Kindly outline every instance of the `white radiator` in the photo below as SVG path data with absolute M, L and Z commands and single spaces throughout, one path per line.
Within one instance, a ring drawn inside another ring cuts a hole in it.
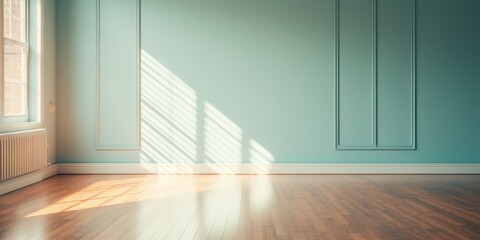
M 47 166 L 47 148 L 46 129 L 37 129 L 35 130 L 0 134 L 0 181 L 2 181 L 22 175 L 45 167 Z

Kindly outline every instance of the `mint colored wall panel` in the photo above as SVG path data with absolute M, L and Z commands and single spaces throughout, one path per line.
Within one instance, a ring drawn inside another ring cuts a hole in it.
M 333 123 L 332 115 L 321 115 L 318 108 L 333 110 L 331 103 L 333 92 L 322 84 L 334 86 L 331 78 L 318 78 L 320 73 L 332 74 L 333 66 L 329 59 L 333 58 L 331 35 L 322 33 L 332 31 L 332 2 L 313 0 L 288 1 L 268 0 L 183 0 L 142 0 L 142 144 L 141 161 L 204 162 L 249 162 L 262 161 L 257 153 L 277 152 L 273 158 L 277 161 L 294 157 L 292 149 L 304 148 L 303 155 L 310 159 L 322 152 L 317 143 L 320 135 L 333 133 L 327 124 L 318 124 L 325 122 Z M 311 126 L 303 129 L 291 128 L 292 124 Z M 264 153 L 263 160 L 272 158 Z
M 144 160 L 154 162 L 203 161 L 210 156 L 218 160 L 218 156 L 233 156 L 221 160 L 238 162 L 240 153 L 242 162 L 307 163 L 480 163 L 480 109 L 474 104 L 480 101 L 480 78 L 478 68 L 480 64 L 480 35 L 477 29 L 480 21 L 480 0 L 416 0 L 416 79 L 417 114 L 416 151 L 336 151 L 334 143 L 335 133 L 335 0 L 329 0 L 142 0 L 142 47 L 149 65 L 161 69 L 160 63 L 177 77 L 170 82 L 180 94 L 162 94 L 156 89 L 166 90 L 161 81 L 142 83 L 142 88 L 149 88 L 142 96 L 150 100 L 159 99 L 155 108 L 164 111 L 142 116 L 151 118 L 156 125 L 141 125 L 153 134 L 142 134 L 151 144 L 142 145 L 140 151 L 99 151 L 95 149 L 96 121 L 96 0 L 56 0 L 56 27 L 57 163 L 138 163 Z M 379 21 L 379 51 L 383 50 L 382 25 Z M 230 140 L 216 142 L 218 133 Z M 157 119 L 162 114 L 174 122 Z M 174 149 L 170 147 L 180 143 L 184 148 Z M 383 0 L 379 0 L 379 18 L 382 14 L 381 5 Z M 215 131 L 227 126 L 229 131 Z M 155 79 L 163 79 L 152 72 Z M 117 131 L 126 130 L 118 125 Z M 223 126 L 213 124 L 214 119 Z M 168 152 L 164 158 L 157 157 Z M 220 148 L 215 143 L 228 147 Z
M 403 147 L 408 148 L 412 148 L 414 143 L 413 139 L 414 117 L 414 63 L 414 11 L 413 1 L 397 0 L 378 0 L 377 5 L 377 137 L 377 145 L 382 148 L 399 148 Z
M 98 25 L 99 29 L 98 34 L 98 92 L 98 130 L 97 148 L 138 148 L 139 138 L 139 124 L 138 120 L 139 110 L 139 90 L 137 86 L 138 82 L 138 31 L 137 0 L 98 0 Z
M 338 122 L 337 131 L 339 131 L 337 143 L 341 147 L 373 147 L 373 142 L 373 90 L 372 86 L 373 82 L 373 30 L 373 0 L 338 0 L 338 7 L 338 80 Z

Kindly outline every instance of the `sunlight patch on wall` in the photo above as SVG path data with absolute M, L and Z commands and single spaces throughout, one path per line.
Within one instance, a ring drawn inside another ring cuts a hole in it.
M 245 134 L 239 126 L 209 102 L 199 100 L 196 92 L 142 48 L 141 53 L 141 145 L 140 160 L 144 167 L 154 173 L 194 173 L 193 163 L 203 163 L 205 167 L 218 173 L 233 174 L 244 171 L 244 166 L 237 165 L 245 162 L 256 163 L 254 173 L 268 173 L 269 169 L 265 166 L 274 161 L 274 157 L 268 150 L 255 140 L 245 137 Z M 156 163 L 165 164 L 176 164 L 177 168 L 155 165 Z
M 249 143 L 249 161 L 257 166 L 257 172 L 260 173 L 267 173 L 269 172 L 268 165 L 274 161 L 274 156 L 266 149 L 260 144 L 256 141 L 250 138 Z
M 274 161 L 274 156 L 266 149 L 256 141 L 250 138 L 249 143 L 250 148 L 249 155 L 249 161 L 252 163 L 265 164 L 270 163 Z
M 225 162 L 242 162 L 242 131 L 234 122 L 229 119 L 213 106 L 208 101 L 205 105 L 205 153 L 207 162 L 212 162 L 216 163 Z
M 142 63 L 141 70 L 142 75 L 141 98 L 142 144 L 141 158 L 142 162 L 155 162 L 168 163 L 193 162 L 196 160 L 197 108 L 197 100 L 196 93 L 188 86 L 146 52 L 142 49 L 141 53 Z

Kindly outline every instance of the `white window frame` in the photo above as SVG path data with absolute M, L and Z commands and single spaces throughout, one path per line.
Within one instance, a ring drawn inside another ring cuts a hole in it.
M 43 95 L 44 91 L 43 84 L 43 32 L 44 28 L 43 23 L 43 0 L 25 0 L 25 38 L 26 36 L 25 43 L 3 37 L 4 31 L 4 5 L 2 0 L 1 0 L 0 9 L 0 31 L 3 35 L 0 39 L 0 117 L 0 132 L 8 132 L 25 130 L 39 128 L 43 127 L 44 118 L 43 109 Z M 5 40 L 20 46 L 26 47 L 26 66 L 24 75 L 26 78 L 27 93 L 25 97 L 26 109 L 26 115 L 18 116 L 4 116 L 4 85 L 5 83 L 4 60 Z M 31 15 L 30 10 L 36 12 L 35 24 L 40 31 L 36 33 L 36 45 L 39 57 L 38 62 L 35 66 L 30 66 L 30 50 L 32 46 L 30 44 L 30 20 Z M 29 111 L 30 104 L 29 97 L 32 96 L 29 85 L 31 81 L 38 81 L 39 95 L 38 102 L 34 104 L 38 106 L 38 116 L 36 121 L 31 121 Z M 38 70 L 38 79 L 32 79 L 29 73 L 31 68 L 34 67 Z

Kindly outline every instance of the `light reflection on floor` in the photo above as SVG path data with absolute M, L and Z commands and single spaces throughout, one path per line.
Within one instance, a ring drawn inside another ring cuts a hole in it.
M 0 239 L 276 239 L 393 239 L 428 239 L 474 239 L 479 234 L 477 226 L 480 212 L 477 205 L 480 176 L 431 175 L 212 175 L 60 175 L 0 197 Z
M 145 201 L 166 198 L 175 198 L 176 196 L 193 195 L 212 189 L 219 188 L 228 188 L 229 193 L 230 191 L 238 192 L 241 187 L 240 179 L 234 176 L 222 175 L 216 176 L 200 176 L 196 175 L 188 176 L 181 175 L 177 176 L 173 175 L 162 176 L 158 175 L 128 176 L 128 175 L 115 180 L 106 180 L 96 182 L 82 189 L 64 197 L 58 200 L 54 203 L 27 215 L 26 217 L 31 217 L 68 211 L 72 211 L 109 206 L 128 203 Z M 257 201 L 262 203 L 266 201 L 271 193 L 271 187 L 268 183 L 268 176 L 263 175 L 259 175 L 256 182 L 252 186 L 252 197 L 255 197 Z M 233 194 L 234 197 L 239 194 Z M 201 180 L 197 179 L 201 177 Z
M 267 207 L 271 192 L 271 186 L 268 182 L 268 176 L 252 175 L 239 176 L 235 175 L 119 175 L 103 176 L 99 175 L 76 176 L 77 179 L 96 179 L 89 184 L 79 184 L 67 179 L 69 176 L 57 176 L 72 182 L 72 189 L 60 189 L 61 194 L 48 189 L 45 190 L 54 197 L 46 196 L 35 201 L 35 207 L 25 200 L 19 204 L 18 213 L 24 213 L 16 218 L 6 219 L 6 214 L 2 215 L 0 210 L 0 224 L 17 224 L 15 228 L 0 233 L 0 238 L 8 237 L 21 238 L 26 228 L 29 232 L 39 236 L 50 234 L 45 232 L 53 222 L 59 219 L 65 219 L 65 225 L 73 228 L 96 222 L 105 224 L 91 216 L 102 211 L 107 219 L 109 215 L 115 216 L 116 212 L 125 210 L 126 214 L 119 215 L 130 229 L 121 232 L 141 239 L 148 238 L 152 235 L 159 236 L 163 234 L 181 236 L 185 239 L 196 236 L 209 236 L 216 227 L 221 228 L 223 234 L 226 222 L 231 230 L 235 232 L 237 227 L 242 202 L 259 201 L 252 205 L 252 211 L 257 211 L 262 207 Z M 53 232 L 56 237 L 61 238 L 67 233 Z M 188 221 L 188 225 L 176 225 L 181 221 Z M 147 225 L 134 222 L 151 221 Z M 113 236 L 121 233 L 107 233 Z M 113 221 L 120 221 L 117 219 L 109 219 Z M 33 228 L 28 226 L 34 224 Z M 82 229 L 82 234 L 86 234 Z

